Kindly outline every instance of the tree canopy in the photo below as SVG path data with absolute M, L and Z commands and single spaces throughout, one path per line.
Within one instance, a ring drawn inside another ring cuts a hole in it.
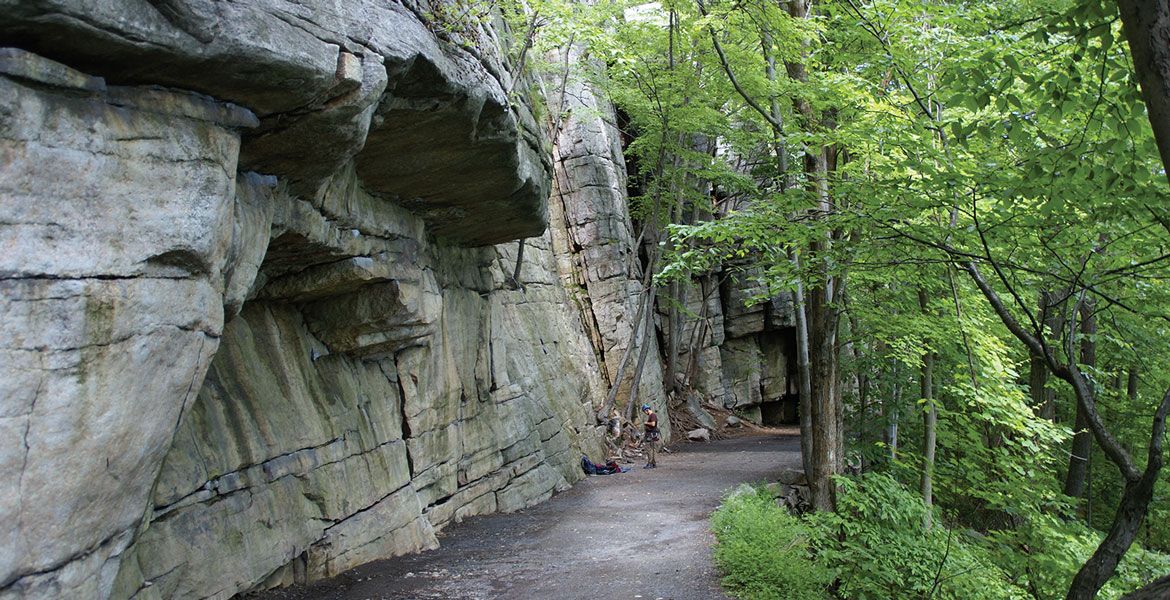
M 661 259 L 652 264 L 659 282 L 689 281 L 715 269 L 740 268 L 756 277 L 767 293 L 792 292 L 802 327 L 802 439 L 817 509 L 834 510 L 846 457 L 914 489 L 926 507 L 924 529 L 936 522 L 977 532 L 1001 558 L 1003 577 L 1035 598 L 1087 598 L 1126 591 L 1108 583 L 1128 550 L 1170 553 L 1170 479 L 1161 469 L 1170 387 L 1170 226 L 1166 168 L 1159 154 L 1158 81 L 1147 63 L 1169 57 L 1135 36 L 1156 13 L 1100 0 L 1011 0 L 993 3 L 909 0 L 820 0 L 812 3 L 703 0 L 582 4 L 540 0 L 524 3 L 524 15 L 542 15 L 536 52 L 573 44 L 583 50 L 572 76 L 590 78 L 627 117 L 634 215 L 654 226 Z M 1120 564 L 1129 584 L 1153 579 L 1127 561 Z

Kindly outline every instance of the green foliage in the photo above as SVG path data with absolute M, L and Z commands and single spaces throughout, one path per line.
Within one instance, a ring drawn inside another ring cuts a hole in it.
M 1101 534 L 1076 521 L 1065 520 L 1049 514 L 1034 513 L 1016 527 L 993 532 L 987 539 L 992 558 L 1008 577 L 1037 598 L 1062 598 L 1076 572 L 1101 541 Z M 1136 545 L 1127 554 L 1116 575 L 1097 596 L 1102 600 L 1117 598 L 1165 574 L 1170 567 L 1170 556 L 1147 551 Z
M 975 535 L 938 526 L 924 532 L 923 525 L 928 509 L 917 496 L 889 476 L 873 475 L 859 479 L 842 478 L 837 513 L 818 514 L 813 519 L 821 533 L 819 537 L 823 545 L 817 557 L 836 569 L 840 581 L 839 592 L 841 597 L 857 600 L 892 598 L 933 598 L 963 600 L 1003 600 L 1029 597 L 1011 582 L 994 563 Z
M 1062 598 L 1073 575 L 1100 541 L 1100 534 L 1075 521 L 1068 521 L 1041 511 L 1022 516 L 1015 527 L 985 534 L 969 529 L 936 525 L 925 531 L 923 523 L 929 510 L 919 496 L 888 475 L 871 474 L 858 478 L 840 478 L 839 507 L 837 513 L 817 513 L 800 519 L 779 508 L 770 490 L 762 486 L 730 494 L 711 518 L 716 537 L 715 560 L 724 574 L 724 583 L 734 594 L 747 599 L 868 599 L 1043 600 Z M 1133 548 L 1099 598 L 1113 600 L 1170 570 L 1170 556 Z
M 833 578 L 832 571 L 812 559 L 808 549 L 813 533 L 808 525 L 777 506 L 775 498 L 765 487 L 756 487 L 747 492 L 729 495 L 712 517 L 712 525 L 717 541 L 713 558 L 724 574 L 723 583 L 733 594 L 751 600 L 826 600 L 831 597 L 827 589 Z
M 854 504 L 834 526 L 856 528 L 840 545 L 819 545 L 813 532 L 808 547 L 873 559 L 823 564 L 828 569 L 859 569 L 841 582 L 859 598 L 894 594 L 898 582 L 915 581 L 905 597 L 945 596 L 1006 597 L 1059 597 L 1097 537 L 1069 520 L 1086 518 L 1100 531 L 1108 527 L 1123 484 L 1116 468 L 1096 451 L 1088 501 L 1061 496 L 1075 406 L 1065 385 L 1049 380 L 1056 404 L 1055 422 L 1040 417 L 1028 391 L 1028 355 L 963 271 L 967 262 L 978 265 L 1025 329 L 1052 338 L 1057 361 L 1076 364 L 1079 341 L 1073 304 L 1092 298 L 1098 324 L 1096 365 L 1084 368 L 1097 393 L 1100 413 L 1141 468 L 1149 438 L 1149 417 L 1170 381 L 1170 214 L 1166 183 L 1113 4 L 1098 0 L 1011 0 L 983 4 L 894 0 L 819 1 L 813 19 L 793 19 L 776 3 L 706 0 L 704 15 L 693 2 L 575 4 L 558 0 L 527 3 L 542 19 L 514 18 L 514 31 L 540 21 L 534 53 L 576 44 L 572 75 L 604 91 L 628 117 L 631 215 L 666 229 L 659 282 L 713 272 L 752 278 L 768 296 L 841 278 L 841 362 L 850 450 L 890 480 L 862 480 L 841 497 Z M 926 510 L 896 481 L 917 483 L 925 468 L 922 415 L 938 407 L 938 447 L 933 470 L 935 502 L 958 529 L 917 532 Z M 1152 549 L 1170 550 L 1170 475 L 1164 472 L 1140 540 Z M 1063 294 L 1065 326 L 1054 332 L 1035 308 L 1043 292 Z M 803 170 L 804 159 L 824 145 L 838 150 L 836 166 L 822 177 Z M 934 400 L 918 397 L 924 355 L 934 357 Z M 1127 561 L 1109 594 L 1140 579 Z M 945 576 L 937 576 L 938 552 L 951 546 Z M 807 79 L 791 77 L 787 66 L 803 69 Z M 876 556 L 889 546 L 897 563 Z M 868 503 L 906 504 L 873 511 Z M 997 584 L 975 582 L 980 571 Z M 1132 372 L 1134 389 L 1120 389 Z

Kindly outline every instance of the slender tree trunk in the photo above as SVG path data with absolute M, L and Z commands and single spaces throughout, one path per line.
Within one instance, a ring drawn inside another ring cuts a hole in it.
M 677 391 L 677 364 L 680 353 L 683 319 L 680 318 L 679 303 L 685 306 L 686 298 L 685 289 L 680 293 L 681 284 L 678 279 L 671 280 L 668 293 L 670 300 L 666 316 L 666 323 L 664 328 L 667 334 L 666 341 L 666 353 L 663 380 L 663 387 L 668 397 L 673 392 Z
M 1063 493 L 1079 500 L 1083 496 L 1087 470 L 1088 459 L 1093 443 L 1093 434 L 1088 429 L 1088 418 L 1085 410 L 1078 402 L 1071 455 Z M 1095 344 L 1091 339 L 1096 333 L 1096 318 L 1092 315 L 1092 306 L 1082 305 L 1080 309 L 1081 316 L 1080 327 L 1081 338 L 1080 349 L 1080 361 L 1083 371 L 1094 369 L 1096 363 Z
M 639 392 L 640 382 L 648 355 L 654 329 L 653 322 L 653 311 L 649 309 L 646 313 L 646 321 L 643 327 L 643 336 L 641 341 L 639 357 L 635 367 L 627 409 L 627 420 L 633 423 L 636 413 L 636 407 L 639 403 Z M 653 298 L 657 287 L 652 283 L 649 293 L 649 298 Z
M 794 293 L 794 315 L 796 323 L 797 363 L 798 376 L 802 463 L 807 478 L 811 480 L 814 467 L 814 446 L 813 442 L 815 435 L 813 419 L 810 356 L 809 328 L 808 327 L 806 305 L 802 283 L 798 279 Z M 794 255 L 793 259 L 799 271 L 800 265 L 800 255 Z
M 859 408 L 857 416 L 858 446 L 863 447 L 868 446 L 872 431 L 871 426 L 869 389 L 870 385 L 868 367 L 865 363 L 865 357 L 871 354 L 871 350 L 862 341 L 854 341 L 850 346 L 855 365 L 854 374 L 856 385 Z M 851 332 L 857 332 L 859 329 L 856 317 L 851 313 L 847 311 Z M 860 460 L 860 472 L 865 474 L 869 469 L 869 465 L 863 453 Z M 854 337 L 853 333 L 849 337 Z
M 1035 412 L 1040 418 L 1054 422 L 1056 421 L 1055 402 L 1055 391 L 1048 386 L 1049 371 L 1043 357 L 1030 351 L 1030 374 L 1029 381 L 1030 395 Z M 1048 332 L 1050 342 L 1062 329 L 1063 325 L 1060 311 L 1056 301 L 1057 297 L 1054 293 L 1047 291 L 1042 291 L 1039 296 L 1039 314 Z
M 643 315 L 652 301 L 653 290 L 644 288 L 651 282 L 652 271 L 648 269 L 643 273 L 643 290 L 640 295 L 639 306 L 631 328 L 630 340 L 624 352 L 613 380 L 605 403 L 596 415 L 598 420 L 605 421 L 609 419 L 623 380 L 626 368 L 635 348 L 635 342 L 638 338 L 641 325 L 643 321 Z
M 932 479 L 936 449 L 937 408 L 934 400 L 933 381 L 934 353 L 929 349 L 924 353 L 920 379 L 920 394 L 924 409 L 923 464 L 923 469 L 921 481 L 921 490 L 927 510 L 924 525 L 926 530 L 930 530 L 932 525 L 932 513 L 929 509 L 933 506 L 932 489 Z M 918 293 L 920 305 L 924 315 L 927 311 L 928 305 L 926 292 L 920 289 Z
M 893 461 L 897 459 L 899 440 L 900 407 L 902 396 L 902 387 L 899 381 L 899 369 L 897 364 L 891 372 L 891 387 L 889 399 L 884 400 L 883 417 L 885 424 L 883 432 L 883 442 L 887 445 L 889 459 Z
M 701 294 L 701 306 L 695 329 L 687 346 L 688 362 L 685 374 L 687 382 L 694 382 L 697 378 L 701 352 L 708 329 L 710 296 L 713 290 L 710 271 L 706 271 L 699 279 L 698 283 Z

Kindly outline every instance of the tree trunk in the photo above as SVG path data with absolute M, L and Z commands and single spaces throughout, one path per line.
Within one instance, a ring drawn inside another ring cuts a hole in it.
M 686 304 L 686 293 L 678 279 L 671 281 L 669 288 L 669 302 L 664 329 L 667 335 L 666 340 L 666 353 L 663 380 L 663 388 L 668 397 L 674 392 L 678 391 L 677 386 L 678 361 L 680 354 L 683 320 L 680 314 L 679 303 Z
M 796 323 L 797 366 L 798 374 L 800 426 L 801 433 L 800 438 L 803 469 L 807 478 L 811 481 L 813 469 L 814 451 L 813 440 L 815 436 L 813 419 L 811 382 L 812 376 L 810 364 L 809 333 L 806 305 L 802 283 L 798 280 L 794 292 L 794 315 Z M 800 261 L 798 254 L 792 257 L 799 271 Z
M 885 424 L 883 431 L 883 441 L 887 447 L 889 458 L 892 462 L 897 459 L 899 436 L 900 407 L 902 395 L 902 387 L 898 380 L 899 375 L 897 364 L 891 374 L 891 388 L 889 398 L 883 401 L 883 417 Z
M 925 504 L 928 509 L 926 513 L 924 526 L 926 530 L 930 530 L 932 526 L 932 513 L 930 509 L 933 505 L 932 492 L 932 478 L 936 449 L 937 406 L 934 401 L 933 390 L 933 377 L 934 355 L 932 351 L 928 349 L 923 356 L 923 363 L 921 368 L 920 389 L 924 410 L 923 467 L 921 482 L 921 489 Z M 927 310 L 927 296 L 925 291 L 919 290 L 918 294 L 921 309 L 925 314 Z
M 639 307 L 631 327 L 630 340 L 623 354 L 615 375 L 612 380 L 610 389 L 605 403 L 597 413 L 596 417 L 599 421 L 606 422 L 610 417 L 610 412 L 613 408 L 622 383 L 627 365 L 635 347 L 635 342 L 638 338 L 641 324 L 643 323 L 643 315 L 652 301 L 653 290 L 644 288 L 651 282 L 652 271 L 648 269 L 643 273 L 643 290 L 640 294 Z
M 1049 371 L 1043 357 L 1034 352 L 1030 352 L 1030 369 L 1029 386 L 1033 409 L 1040 418 L 1056 423 L 1055 402 L 1055 391 L 1048 386 Z M 1063 320 L 1057 301 L 1057 296 L 1052 292 L 1044 291 L 1040 293 L 1038 306 L 1041 319 L 1049 333 L 1050 342 L 1062 330 Z
M 1075 576 L 1065 600 L 1093 600 L 1098 592 L 1113 574 L 1122 558 L 1134 541 L 1144 521 L 1163 463 L 1163 442 L 1165 435 L 1165 422 L 1170 409 L 1170 388 L 1164 394 L 1160 404 L 1154 415 L 1145 472 L 1138 472 L 1130 460 L 1121 461 L 1111 456 L 1118 465 L 1126 482 L 1111 528 L 1095 552 Z M 1080 401 L 1092 408 L 1091 389 L 1083 378 L 1073 372 L 1069 378 Z M 1110 435 L 1099 435 L 1098 439 L 1107 455 L 1126 452 Z M 1091 424 L 1100 417 L 1094 411 L 1087 411 Z M 1094 427 L 1094 434 L 1105 430 L 1097 428 L 1098 422 Z M 1129 458 L 1127 454 L 1121 454 L 1125 459 Z
M 843 433 L 840 421 L 840 406 L 839 365 L 836 343 L 837 311 L 825 297 L 834 290 L 821 287 L 814 290 L 814 301 L 808 304 L 812 395 L 811 407 L 813 426 L 813 436 L 811 470 L 809 477 L 812 507 L 817 511 L 835 511 L 836 485 L 831 477 L 842 472 L 843 461 L 840 449 L 843 445 Z
M 1146 475 L 1137 481 L 1127 483 L 1110 531 L 1089 560 L 1077 573 L 1065 600 L 1093 600 L 1097 593 L 1112 576 L 1123 555 L 1134 541 L 1147 513 L 1148 504 L 1152 498 L 1157 473 L 1160 469 L 1148 467 Z M 1147 477 L 1152 473 L 1156 477 Z
M 654 327 L 653 322 L 653 310 L 647 310 L 645 315 L 646 321 L 643 327 L 643 334 L 640 346 L 639 357 L 635 367 L 627 409 L 627 420 L 634 423 L 638 403 L 640 382 L 649 352 L 650 343 L 653 338 Z M 652 302 L 656 292 L 656 285 L 650 285 L 648 305 Z
M 870 425 L 871 421 L 870 412 L 868 368 L 865 364 L 864 358 L 871 353 L 862 341 L 858 340 L 848 344 L 848 350 L 852 355 L 855 367 L 853 371 L 854 387 L 856 391 L 859 408 L 855 417 L 856 440 L 859 447 L 868 447 L 871 433 Z M 850 332 L 847 337 L 852 338 L 859 329 L 857 319 L 848 309 L 848 301 L 846 297 L 845 306 L 845 313 L 848 318 L 847 322 L 850 326 Z M 859 473 L 865 473 L 869 471 L 869 465 L 864 454 L 859 457 Z M 865 353 L 860 349 L 865 347 Z
M 1087 471 L 1088 457 L 1093 445 L 1093 435 L 1088 429 L 1088 418 L 1084 409 L 1079 402 L 1077 406 L 1071 455 L 1063 493 L 1078 500 L 1083 497 Z M 1096 319 L 1092 312 L 1092 306 L 1081 305 L 1080 309 L 1081 317 L 1080 333 L 1082 334 L 1080 348 L 1080 360 L 1083 372 L 1095 368 L 1096 359 L 1095 344 L 1092 339 L 1096 332 Z
M 1147 113 L 1167 176 L 1170 181 L 1170 0 L 1118 0 L 1124 32 L 1129 44 L 1135 70 L 1147 108 Z
M 1102 451 L 1117 467 L 1126 484 L 1109 532 L 1090 558 L 1077 573 L 1066 596 L 1066 600 L 1092 600 L 1115 571 L 1118 564 L 1134 540 L 1145 518 L 1154 489 L 1163 465 L 1163 446 L 1165 434 L 1165 422 L 1170 409 L 1170 389 L 1166 390 L 1153 417 L 1145 471 L 1139 471 L 1129 454 L 1108 429 L 1096 409 L 1093 388 L 1075 364 L 1057 363 L 1055 356 L 1040 337 L 1021 326 L 992 287 L 984 279 L 975 263 L 967 262 L 964 267 L 1004 325 L 1031 351 L 1044 356 L 1053 375 L 1069 383 L 1079 406 L 1084 410 L 1089 427 Z

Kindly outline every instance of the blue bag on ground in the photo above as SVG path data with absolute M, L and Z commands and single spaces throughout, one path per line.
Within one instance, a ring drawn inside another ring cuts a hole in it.
M 589 460 L 587 456 L 583 456 L 581 462 L 583 471 L 588 475 L 598 475 L 618 473 L 624 472 L 616 462 L 609 462 L 604 464 L 596 463 L 596 464 Z

